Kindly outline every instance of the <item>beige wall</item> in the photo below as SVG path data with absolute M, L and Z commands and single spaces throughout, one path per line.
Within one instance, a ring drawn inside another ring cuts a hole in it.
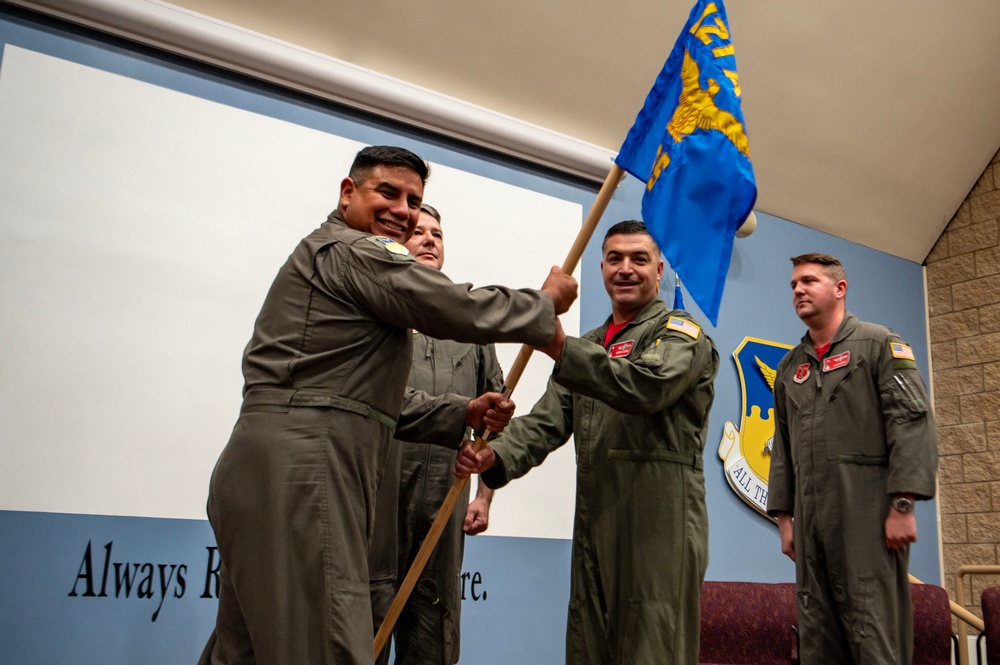
M 952 597 L 979 615 L 979 601 L 983 588 L 1000 583 L 1000 576 L 974 577 L 964 599 L 954 598 L 955 574 L 962 564 L 1000 564 L 1000 231 L 1000 155 L 998 151 L 927 257 L 928 304 L 936 415 L 939 428 L 939 499 L 945 583 Z

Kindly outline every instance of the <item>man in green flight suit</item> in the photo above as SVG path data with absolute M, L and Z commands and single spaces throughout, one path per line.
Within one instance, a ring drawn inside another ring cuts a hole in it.
M 697 663 L 699 645 L 700 591 L 708 559 L 708 531 L 702 456 L 719 357 L 712 341 L 687 312 L 669 309 L 657 294 L 664 264 L 658 248 L 641 221 L 625 221 L 610 228 L 603 242 L 602 276 L 612 303 L 612 314 L 605 324 L 579 338 L 560 336 L 545 350 L 557 363 L 545 393 L 529 414 L 512 420 L 502 435 L 477 454 L 469 444 L 462 447 L 455 471 L 459 477 L 477 471 L 488 486 L 500 487 L 542 463 L 548 454 L 574 435 L 578 470 L 566 651 L 566 665 L 660 665 Z
M 452 441 L 440 441 L 442 445 L 398 443 L 390 448 L 390 458 L 378 492 L 375 526 L 370 555 L 373 621 L 377 631 L 453 483 L 452 471 L 458 446 L 465 437 Z M 463 529 L 472 536 L 486 530 L 493 491 L 480 481 L 475 499 L 470 503 L 468 484 L 460 504 L 469 506 L 465 511 L 454 511 L 396 623 L 394 632 L 396 665 L 451 665 L 459 661 L 461 600 L 460 578 L 464 547 Z M 470 397 L 503 390 L 503 377 L 494 345 L 480 345 L 433 338 L 413 330 L 413 349 L 408 386 L 435 395 L 453 393 Z M 415 231 L 405 245 L 416 261 L 440 271 L 445 255 L 441 216 L 435 208 L 423 203 Z M 390 649 L 386 644 L 376 662 L 388 664 Z
M 519 342 L 540 346 L 551 344 L 561 330 L 557 316 L 566 311 L 576 296 L 576 281 L 554 267 L 541 290 L 456 285 L 439 272 L 414 261 L 403 244 L 416 226 L 429 167 L 416 155 L 400 147 L 374 146 L 361 150 L 340 187 L 338 207 L 319 228 L 302 240 L 279 271 L 261 309 L 243 359 L 244 397 L 239 418 L 212 475 L 207 508 L 221 559 L 217 621 L 200 662 L 213 664 L 250 663 L 277 665 L 372 664 L 373 649 L 368 560 L 377 487 L 392 439 L 458 441 L 468 426 L 501 427 L 508 405 L 501 395 L 474 400 L 454 395 L 437 398 L 407 390 L 412 328 L 468 343 Z
M 909 544 L 917 540 L 914 500 L 934 496 L 937 449 L 934 422 L 912 348 L 887 327 L 860 321 L 846 309 L 847 275 L 836 257 L 813 253 L 794 257 L 791 283 L 794 309 L 809 331 L 778 366 L 774 389 L 775 431 L 769 478 L 768 512 L 778 520 L 782 551 L 796 562 L 800 659 L 803 665 L 873 664 L 909 665 L 912 657 L 913 628 L 908 575 Z

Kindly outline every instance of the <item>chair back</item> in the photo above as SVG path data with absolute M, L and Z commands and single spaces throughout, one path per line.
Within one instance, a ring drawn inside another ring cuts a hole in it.
M 753 665 L 789 665 L 797 656 L 795 627 L 797 623 L 796 592 L 794 583 L 772 584 L 740 582 L 704 582 L 701 594 L 701 623 L 699 664 Z
M 981 598 L 981 606 L 985 628 L 984 632 L 986 644 L 986 665 L 1000 665 L 1000 586 L 993 586 L 984 591 Z
M 911 584 L 911 592 L 914 630 L 913 665 L 950 665 L 952 652 L 952 619 L 948 594 L 942 587 L 928 584 Z

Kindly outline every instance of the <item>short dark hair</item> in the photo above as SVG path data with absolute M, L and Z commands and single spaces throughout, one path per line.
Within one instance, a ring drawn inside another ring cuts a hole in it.
M 357 186 L 366 178 L 370 170 L 380 165 L 403 167 L 413 171 L 421 178 L 422 183 L 426 184 L 430 170 L 428 165 L 416 154 L 406 149 L 394 146 L 368 146 L 357 153 L 350 169 L 349 176 Z
M 652 241 L 658 255 L 660 250 L 655 240 L 649 232 L 646 226 L 642 221 L 636 220 L 626 220 L 614 224 L 607 232 L 602 243 L 602 253 L 609 238 L 616 235 L 622 235 L 643 234 L 648 236 Z
M 421 212 L 424 212 L 431 216 L 440 224 L 441 222 L 441 216 L 437 209 L 430 205 L 425 203 L 422 203 L 420 208 Z
M 821 265 L 828 276 L 835 282 L 842 281 L 847 281 L 846 271 L 840 261 L 834 256 L 828 254 L 812 252 L 793 257 L 790 259 L 794 267 L 799 265 L 808 263 Z

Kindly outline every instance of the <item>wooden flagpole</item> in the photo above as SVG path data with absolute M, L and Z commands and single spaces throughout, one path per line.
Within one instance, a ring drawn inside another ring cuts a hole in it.
M 386 644 L 397 620 L 440 537 L 469 479 L 465 478 L 455 480 L 440 508 L 433 523 L 391 605 L 374 639 L 374 654 L 376 659 Z M 610 170 L 581 229 L 562 266 L 562 271 L 570 275 L 574 272 L 590 239 L 625 172 L 616 163 Z M 518 355 L 505 380 L 504 396 L 509 398 L 517 384 L 533 352 L 533 347 L 523 344 Z M 484 437 L 478 436 L 473 447 L 478 453 L 487 443 Z

